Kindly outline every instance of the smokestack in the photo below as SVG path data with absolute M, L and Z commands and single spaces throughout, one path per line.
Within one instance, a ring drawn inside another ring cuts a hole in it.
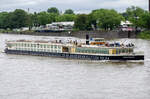
M 89 45 L 89 35 L 86 35 L 86 45 Z

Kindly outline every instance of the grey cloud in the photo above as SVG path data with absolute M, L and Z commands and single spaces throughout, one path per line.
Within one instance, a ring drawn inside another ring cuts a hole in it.
M 70 8 L 76 11 L 77 12 L 86 12 L 90 11 L 94 9 L 105 8 L 111 9 L 115 9 L 119 11 L 123 11 L 124 10 L 132 5 L 139 6 L 145 9 L 148 9 L 148 0 L 0 0 L 0 10 L 13 10 L 17 8 L 20 8 L 25 9 L 30 8 L 32 12 L 33 11 L 38 11 L 47 10 L 47 8 L 52 7 L 56 7 L 60 9 L 60 10 L 64 10 Z

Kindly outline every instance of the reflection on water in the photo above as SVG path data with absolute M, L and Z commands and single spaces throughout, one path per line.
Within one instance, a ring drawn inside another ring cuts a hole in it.
M 145 59 L 144 63 L 142 62 L 109 62 L 101 61 L 77 60 L 59 58 L 43 57 L 32 56 L 24 55 L 7 55 L 4 53 L 0 53 L 0 99 L 19 99 L 35 99 L 150 99 L 150 53 L 150 41 L 142 40 L 128 39 L 126 40 L 131 41 L 137 45 L 137 50 L 142 50 L 145 54 Z M 1 41 L 0 42 L 0 50 L 2 51 L 5 47 L 4 43 L 5 39 L 11 40 L 20 39 L 25 39 L 23 38 L 34 40 L 38 40 L 42 39 L 51 40 L 55 37 L 34 36 L 22 35 L 6 35 L 0 34 Z M 54 38 L 59 38 L 58 36 Z M 124 38 L 120 40 L 125 40 Z

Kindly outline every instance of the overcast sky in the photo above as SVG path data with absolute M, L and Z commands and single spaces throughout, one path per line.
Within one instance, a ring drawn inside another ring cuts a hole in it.
M 126 8 L 132 6 L 132 5 L 141 7 L 142 8 L 147 10 L 148 8 L 148 0 L 0 0 L 0 11 L 12 11 L 19 8 L 26 10 L 29 8 L 30 8 L 30 12 L 34 12 L 45 11 L 50 7 L 56 7 L 61 11 L 63 12 L 66 9 L 72 9 L 77 13 L 87 13 L 91 11 L 92 10 L 102 8 L 114 9 L 120 12 L 126 11 L 125 10 Z

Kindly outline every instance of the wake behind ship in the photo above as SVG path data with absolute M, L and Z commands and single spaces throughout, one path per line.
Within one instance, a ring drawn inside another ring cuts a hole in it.
M 6 44 L 5 53 L 10 54 L 30 55 L 43 56 L 47 56 L 64 58 L 77 59 L 96 60 L 116 60 L 120 61 L 133 60 L 144 60 L 144 56 L 145 55 L 141 54 L 134 53 L 134 44 L 131 43 L 126 45 L 118 43 L 111 43 L 107 42 L 102 38 L 93 38 L 92 42 L 91 40 L 90 42 L 88 35 L 86 38 L 86 43 L 79 43 L 76 41 L 71 41 L 67 43 L 63 43 L 61 40 L 51 41 L 52 42 L 44 41 L 35 41 L 23 40 L 11 41 L 7 41 Z

